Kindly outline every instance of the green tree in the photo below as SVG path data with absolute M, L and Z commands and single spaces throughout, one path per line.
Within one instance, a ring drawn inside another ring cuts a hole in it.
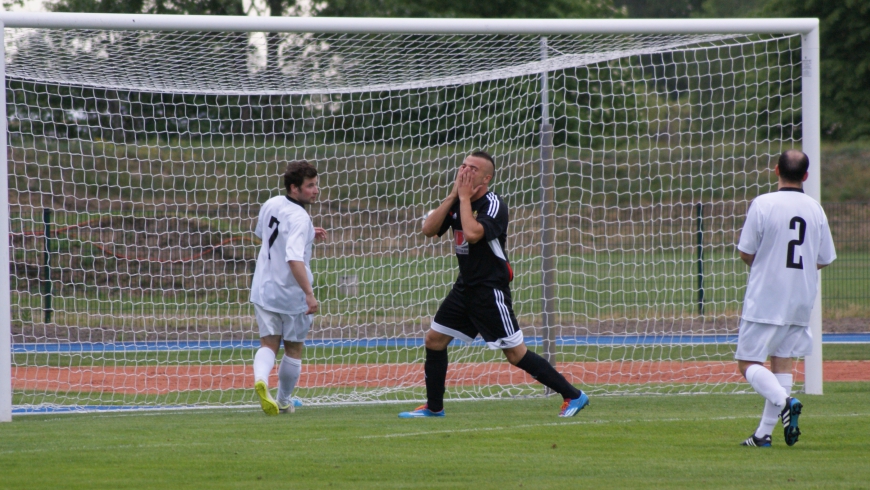
M 614 7 L 612 0 L 491 0 L 487 2 L 462 0 L 333 0 L 321 11 L 320 16 L 357 17 L 430 17 L 453 18 L 598 18 L 621 17 L 624 13 Z
M 614 0 L 614 4 L 619 8 L 625 8 L 628 18 L 687 18 L 700 12 L 703 0 L 671 0 L 667 1 L 655 0 Z
M 838 140 L 870 140 L 870 2 L 863 0 L 771 0 L 761 13 L 767 17 L 816 17 L 820 19 L 821 97 L 821 114 L 823 138 Z
M 178 0 L 174 1 L 156 0 L 152 3 L 144 0 L 59 0 L 55 2 L 46 2 L 46 6 L 50 11 L 61 12 L 108 13 L 139 14 L 178 14 L 201 15 L 244 15 L 242 0 Z

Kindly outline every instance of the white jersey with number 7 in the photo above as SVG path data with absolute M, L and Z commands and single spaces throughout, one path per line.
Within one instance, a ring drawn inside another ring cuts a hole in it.
M 292 274 L 288 261 L 304 261 L 309 281 L 313 285 L 313 276 L 310 267 L 315 232 L 310 216 L 302 205 L 284 196 L 278 196 L 270 199 L 262 206 L 254 233 L 263 241 L 257 260 L 251 288 L 251 301 L 267 310 L 280 313 L 291 314 L 305 313 L 308 309 L 304 293 Z
M 747 254 L 755 255 L 751 268 L 743 307 L 742 318 L 748 321 L 778 325 L 808 325 L 818 286 L 817 265 L 831 264 L 837 257 L 826 216 L 820 204 L 797 188 L 785 188 L 758 197 L 751 203 L 737 248 Z

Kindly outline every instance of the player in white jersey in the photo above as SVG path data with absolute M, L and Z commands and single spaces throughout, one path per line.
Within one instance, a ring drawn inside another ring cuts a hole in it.
M 276 415 L 280 412 L 292 412 L 300 402 L 290 398 L 300 376 L 303 345 L 318 306 L 313 289 L 313 277 L 310 267 L 313 242 L 326 238 L 326 230 L 315 227 L 304 206 L 314 202 L 319 192 L 316 168 L 306 161 L 290 162 L 283 177 L 287 194 L 269 199 L 261 208 L 254 233 L 262 240 L 251 287 L 251 301 L 254 305 L 260 336 L 260 347 L 255 354 L 254 363 L 255 390 L 260 400 L 261 406 L 267 415 Z M 282 339 L 285 352 L 278 370 L 278 391 L 277 402 L 270 394 L 268 382 Z
M 738 245 L 741 258 L 751 268 L 739 327 L 736 357 L 740 371 L 755 390 L 766 399 L 760 424 L 754 433 L 741 444 L 747 446 L 770 447 L 772 431 L 779 419 L 783 423 L 785 443 L 790 446 L 796 443 L 800 434 L 798 418 L 802 410 L 802 403 L 791 395 L 793 358 L 812 354 L 812 337 L 809 328 L 810 315 L 818 290 L 819 270 L 836 260 L 836 253 L 825 213 L 819 203 L 803 193 L 802 184 L 808 177 L 809 160 L 805 154 L 796 150 L 788 150 L 781 155 L 777 164 L 778 191 L 757 197 L 750 206 Z M 763 366 L 769 356 L 770 370 Z

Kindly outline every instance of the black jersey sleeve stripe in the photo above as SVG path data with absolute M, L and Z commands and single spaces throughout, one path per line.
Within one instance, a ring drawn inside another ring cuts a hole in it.
M 500 207 L 500 203 L 498 197 L 491 193 L 487 193 L 487 197 L 490 202 L 487 212 L 487 216 L 488 215 L 493 218 L 496 218 Z

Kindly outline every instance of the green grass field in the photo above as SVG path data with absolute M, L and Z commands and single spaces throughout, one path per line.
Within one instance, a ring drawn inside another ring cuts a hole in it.
M 870 409 L 867 404 L 868 383 L 827 383 L 825 396 L 802 396 L 805 407 L 801 421 L 802 437 L 795 447 L 786 447 L 778 430 L 771 449 L 745 448 L 738 444 L 754 430 L 763 404 L 757 395 L 729 395 L 594 397 L 591 406 L 572 419 L 557 419 L 558 399 L 548 398 L 448 403 L 446 418 L 433 420 L 399 420 L 396 412 L 414 407 L 404 404 L 304 407 L 293 414 L 267 418 L 256 408 L 165 412 L 21 416 L 0 427 L 0 488 L 529 488 L 865 488 L 870 478 L 867 456 L 870 452 Z

